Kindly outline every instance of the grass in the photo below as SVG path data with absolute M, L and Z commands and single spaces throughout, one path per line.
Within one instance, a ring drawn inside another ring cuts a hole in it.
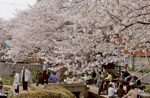
M 11 76 L 3 76 L 2 78 L 1 76 L 3 83 L 3 85 L 13 85 L 13 77 Z
M 10 92 L 10 88 L 8 87 L 4 87 L 4 89 L 6 92 Z M 7 98 L 11 98 L 9 97 L 12 95 L 8 94 Z
M 40 90 L 35 88 L 30 84 L 29 84 L 29 88 L 33 91 L 36 90 Z
M 9 85 L 13 86 L 13 80 L 14 82 L 13 76 L 2 76 L 1 79 L 2 77 L 3 85 Z M 22 82 L 20 80 L 20 86 L 22 86 Z
M 9 91 L 11 89 L 7 87 L 4 87 L 5 92 L 6 91 Z

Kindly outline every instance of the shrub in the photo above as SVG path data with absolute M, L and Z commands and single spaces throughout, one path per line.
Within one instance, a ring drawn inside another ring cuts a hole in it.
M 150 88 L 148 88 L 143 91 L 149 93 L 150 93 Z
M 35 82 L 37 71 L 31 71 L 32 79 L 33 77 L 33 82 Z M 42 71 L 39 72 L 44 73 Z
M 55 86 L 57 87 L 52 86 L 50 87 L 48 87 L 44 90 L 37 90 L 26 93 L 24 93 L 11 97 L 14 98 L 75 98 L 75 96 L 69 91 L 62 87 Z
M 68 90 L 62 87 L 58 86 L 49 86 L 51 87 L 47 87 L 46 90 L 50 90 L 50 91 L 54 90 L 55 91 L 59 91 L 64 93 L 68 95 L 69 95 L 70 98 L 75 98 L 74 94 L 73 94 Z
M 145 73 L 149 73 L 150 71 L 150 70 L 146 70 L 148 71 L 145 71 Z
M 117 70 L 113 69 L 108 69 L 109 72 L 114 75 L 115 74 L 117 73 Z
M 46 90 L 36 90 L 31 92 L 25 93 L 24 93 L 11 97 L 14 98 L 72 98 L 70 97 L 66 94 L 58 91 Z

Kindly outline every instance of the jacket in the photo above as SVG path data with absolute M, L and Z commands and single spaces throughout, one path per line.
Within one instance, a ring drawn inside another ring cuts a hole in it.
M 23 81 L 28 81 L 31 75 L 30 71 L 27 69 L 25 69 L 25 80 Z M 21 72 L 22 78 L 23 76 L 23 69 Z
M 14 76 L 13 86 L 17 85 L 21 85 L 20 84 L 19 78 L 20 78 L 18 73 L 17 72 Z

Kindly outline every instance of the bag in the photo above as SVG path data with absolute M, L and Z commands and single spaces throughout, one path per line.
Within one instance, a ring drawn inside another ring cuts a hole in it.
M 19 85 L 15 84 L 14 89 L 17 89 L 17 86 Z

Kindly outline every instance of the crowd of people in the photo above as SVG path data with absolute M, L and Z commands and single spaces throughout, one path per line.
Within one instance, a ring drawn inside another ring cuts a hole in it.
M 130 96 L 130 98 L 138 98 L 134 96 L 138 96 L 136 91 L 132 89 L 134 89 L 134 88 L 139 86 L 141 85 L 141 81 L 139 80 L 137 81 L 138 78 L 135 76 L 130 75 L 130 73 L 126 72 L 122 72 L 122 76 L 120 78 L 117 72 L 115 75 L 113 75 L 109 72 L 107 72 L 107 75 L 104 75 L 104 72 L 93 72 L 92 76 L 94 80 L 94 84 L 98 87 L 99 87 L 99 89 L 98 94 L 101 95 L 108 95 L 109 97 L 110 98 L 127 98 L 125 97 Z

